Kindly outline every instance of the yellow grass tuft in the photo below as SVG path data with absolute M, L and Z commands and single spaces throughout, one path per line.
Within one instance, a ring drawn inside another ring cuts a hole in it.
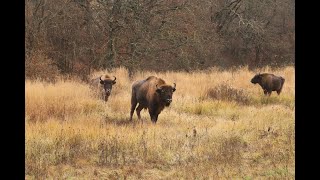
M 136 74 L 130 79 L 126 68 L 119 68 L 108 71 L 95 72 L 91 77 L 97 77 L 105 73 L 117 77 L 117 82 L 107 103 L 94 97 L 88 85 L 73 81 L 58 80 L 55 84 L 26 80 L 26 179 L 67 179 L 71 178 L 80 179 L 233 179 L 295 179 L 295 134 L 294 129 L 295 89 L 294 68 L 290 67 L 274 70 L 268 67 L 260 70 L 283 76 L 286 80 L 280 97 L 275 92 L 269 97 L 264 96 L 260 86 L 249 83 L 255 72 L 249 71 L 247 66 L 234 71 L 222 71 L 215 69 L 188 73 L 182 72 L 169 72 L 159 73 L 143 71 Z M 154 75 L 164 79 L 168 84 L 177 83 L 177 89 L 173 96 L 173 103 L 160 114 L 156 126 L 151 123 L 148 111 L 144 110 L 141 112 L 143 123 L 139 122 L 135 113 L 133 122 L 129 122 L 131 86 L 134 81 L 144 79 L 150 75 Z

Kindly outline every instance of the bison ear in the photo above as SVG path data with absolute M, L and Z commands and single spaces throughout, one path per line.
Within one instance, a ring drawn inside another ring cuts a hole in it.
M 112 81 L 112 84 L 116 84 L 116 81 Z
M 176 88 L 174 88 L 173 87 L 172 92 L 175 92 Z

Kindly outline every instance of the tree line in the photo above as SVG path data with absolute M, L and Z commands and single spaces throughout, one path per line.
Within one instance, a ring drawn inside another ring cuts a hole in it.
M 295 1 L 291 0 L 189 0 L 175 0 L 171 1 L 159 0 L 57 0 L 53 1 L 45 0 L 25 0 L 25 33 L 26 77 L 31 78 L 41 76 L 60 74 L 87 75 L 94 70 L 115 68 L 121 66 L 126 67 L 130 73 L 139 70 L 153 70 L 157 71 L 172 70 L 181 70 L 188 71 L 196 69 L 205 69 L 209 67 L 229 68 L 247 65 L 251 68 L 266 66 L 277 67 L 289 65 L 294 65 L 295 47 Z

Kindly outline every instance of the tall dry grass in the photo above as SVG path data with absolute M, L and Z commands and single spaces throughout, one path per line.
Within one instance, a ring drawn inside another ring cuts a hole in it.
M 107 103 L 95 98 L 87 85 L 76 81 L 59 81 L 54 84 L 50 84 L 39 81 L 26 81 L 26 179 L 66 178 L 87 179 L 224 179 L 294 179 L 295 171 L 295 134 L 294 130 L 295 90 L 294 67 L 288 67 L 274 71 L 267 67 L 260 72 L 270 72 L 285 77 L 286 81 L 280 96 L 274 93 L 269 97 L 265 97 L 260 87 L 249 83 L 254 74 L 245 67 L 231 72 L 214 69 L 189 73 L 181 72 L 139 72 L 130 79 L 126 68 L 118 68 L 111 71 L 95 72 L 91 77 L 95 77 L 103 73 L 108 73 L 117 77 L 117 82 Z M 177 90 L 173 96 L 173 103 L 160 114 L 156 125 L 151 124 L 147 110 L 142 111 L 143 124 L 138 121 L 135 113 L 133 122 L 129 122 L 131 86 L 134 81 L 146 78 L 149 74 L 163 78 L 168 84 L 177 83 Z

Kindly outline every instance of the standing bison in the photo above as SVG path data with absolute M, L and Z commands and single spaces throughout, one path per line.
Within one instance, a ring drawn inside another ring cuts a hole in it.
M 110 79 L 112 78 L 108 75 L 103 75 L 99 77 L 91 80 L 90 84 L 91 86 L 94 90 L 99 92 L 99 95 L 100 93 L 103 99 L 107 102 L 109 97 L 111 94 L 112 87 L 116 82 L 116 77 L 114 76 L 113 75 L 114 79 Z
M 152 122 L 155 123 L 157 122 L 158 116 L 164 108 L 166 106 L 168 107 L 172 101 L 172 97 L 173 93 L 176 89 L 176 84 L 174 83 L 173 82 L 174 86 L 173 86 L 166 84 L 164 80 L 160 78 L 158 78 L 154 76 L 151 76 L 146 79 L 140 81 L 136 81 L 132 86 L 131 108 L 130 115 L 130 121 L 132 121 L 132 117 L 135 109 L 136 108 L 136 112 L 139 120 L 141 119 L 140 112 L 143 108 L 149 110 L 150 117 Z M 138 107 L 135 106 L 139 103 Z
M 272 74 L 265 73 L 261 74 L 260 73 L 256 75 L 251 79 L 251 83 L 255 84 L 257 83 L 261 86 L 263 90 L 265 95 L 271 95 L 272 91 L 276 91 L 278 95 L 280 94 L 283 87 L 285 80 L 284 78 L 280 76 L 276 76 Z

